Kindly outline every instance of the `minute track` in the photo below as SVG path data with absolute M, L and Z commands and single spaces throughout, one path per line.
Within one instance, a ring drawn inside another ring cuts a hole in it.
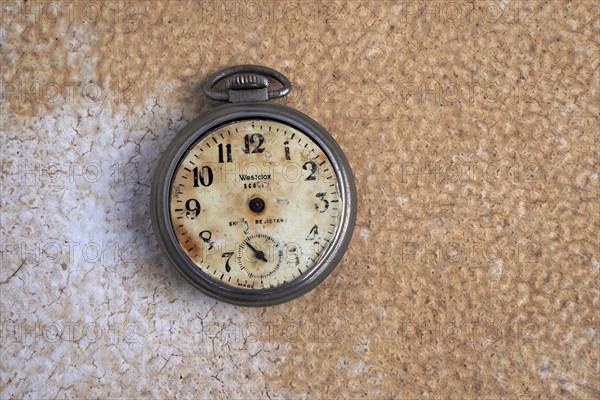
M 202 206 L 198 219 L 176 217 L 185 220 L 175 228 L 175 236 L 182 242 L 187 233 L 198 238 L 200 228 L 212 232 L 211 243 L 200 242 L 200 250 L 191 252 L 190 248 L 184 248 L 197 267 L 202 271 L 206 263 L 223 266 L 221 282 L 231 284 L 228 276 L 240 276 L 234 281 L 242 287 L 252 286 L 266 288 L 282 284 L 298 276 L 296 272 L 290 274 L 282 272 L 293 267 L 295 271 L 306 271 L 323 250 L 323 245 L 315 246 L 304 238 L 316 220 L 324 218 L 339 219 L 338 210 L 327 207 L 310 221 L 295 210 L 301 210 L 313 214 L 314 195 L 303 197 L 297 187 L 305 187 L 310 193 L 325 192 L 324 187 L 338 186 L 335 175 L 324 175 L 331 165 L 325 153 L 317 146 L 308 146 L 312 141 L 302 132 L 278 122 L 266 120 L 256 121 L 242 121 L 219 128 L 196 143 L 184 158 L 182 163 L 190 162 L 190 156 L 196 160 L 195 172 L 210 168 L 214 179 L 209 188 L 199 185 L 193 188 L 182 183 L 180 193 L 172 193 L 173 204 L 193 197 Z M 226 272 L 221 255 L 232 251 L 237 254 L 243 246 L 245 233 L 266 235 L 273 238 L 271 255 L 247 241 L 245 246 L 254 252 L 254 259 L 261 263 L 268 264 L 280 258 L 272 253 L 274 248 L 285 249 L 285 243 L 296 243 L 299 250 L 293 254 L 287 254 L 282 250 L 281 259 L 275 270 L 266 272 L 253 272 L 248 270 L 238 254 L 238 267 Z M 222 157 L 212 145 L 212 150 L 201 157 L 195 158 L 205 148 L 211 148 L 209 141 L 223 148 L 230 144 L 232 156 L 236 161 L 233 166 L 225 166 L 221 161 Z M 245 138 L 257 131 L 263 132 L 262 144 L 255 141 L 249 146 L 250 150 L 263 147 L 267 153 L 243 152 Z M 253 196 L 264 198 L 264 210 L 249 214 L 244 199 Z M 176 175 L 179 182 L 188 181 L 194 171 L 183 166 Z M 328 243 L 335 231 L 323 231 L 319 240 Z M 326 201 L 339 202 L 336 192 L 327 191 Z M 320 159 L 319 163 L 313 163 L 314 168 L 301 168 L 306 160 Z M 236 220 L 248 221 L 246 233 L 240 229 L 243 225 L 226 222 Z M 225 217 L 213 214 L 225 209 L 228 213 Z M 212 243 L 219 243 L 219 249 L 208 249 Z M 172 207 L 172 213 L 183 212 L 181 208 Z M 290 142 L 286 138 L 294 137 L 296 141 Z M 250 190 L 244 189 L 243 185 L 250 186 Z

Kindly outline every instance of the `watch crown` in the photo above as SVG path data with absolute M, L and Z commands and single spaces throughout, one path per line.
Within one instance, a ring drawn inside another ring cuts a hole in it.
M 261 75 L 245 73 L 246 74 L 239 74 L 232 77 L 227 80 L 225 86 L 227 90 L 261 89 L 263 88 L 267 88 L 269 83 L 267 78 Z
M 209 77 L 203 84 L 203 90 L 205 94 L 209 99 L 221 101 L 229 101 L 230 103 L 251 102 L 265 101 L 286 96 L 290 92 L 292 85 L 288 78 L 276 70 L 262 66 L 256 65 L 238 65 L 218 71 Z M 280 88 L 269 90 L 269 82 L 276 82 L 280 84 Z M 222 81 L 225 81 L 225 90 L 215 90 L 215 86 Z

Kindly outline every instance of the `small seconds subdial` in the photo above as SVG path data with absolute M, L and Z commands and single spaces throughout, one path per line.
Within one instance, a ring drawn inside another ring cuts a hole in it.
M 170 213 L 174 234 L 181 249 L 196 267 L 225 284 L 237 287 L 255 289 L 278 287 L 303 275 L 315 265 L 332 241 L 340 223 L 342 206 L 338 178 L 330 160 L 318 144 L 300 130 L 281 122 L 267 119 L 246 119 L 223 125 L 209 132 L 189 148 L 179 163 L 172 180 L 170 195 Z
M 241 270 L 245 271 L 250 279 L 264 279 L 275 274 L 281 265 L 284 253 L 284 248 L 276 240 L 269 236 L 261 233 L 248 236 L 240 246 L 238 251 L 237 260 L 238 265 Z

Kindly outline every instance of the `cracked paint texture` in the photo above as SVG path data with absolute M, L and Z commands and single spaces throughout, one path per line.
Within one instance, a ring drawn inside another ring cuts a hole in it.
M 600 303 L 599 184 L 599 8 L 593 1 L 359 2 L 52 1 L 2 2 L 0 131 L 2 160 L 0 304 L 0 393 L 2 398 L 181 397 L 210 398 L 599 398 L 600 392 L 599 307 Z M 341 264 L 320 287 L 294 302 L 271 308 L 243 309 L 204 297 L 170 269 L 157 247 L 148 216 L 150 184 L 159 155 L 180 129 L 215 103 L 204 100 L 200 86 L 207 75 L 220 68 L 243 63 L 263 64 L 286 73 L 295 87 L 290 97 L 279 101 L 314 117 L 337 139 L 352 165 L 358 186 L 359 210 L 355 236 Z

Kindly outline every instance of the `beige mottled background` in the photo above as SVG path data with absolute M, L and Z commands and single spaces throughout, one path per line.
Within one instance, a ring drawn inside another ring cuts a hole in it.
M 455 1 L 451 2 L 323 1 L 21 1 L 1 2 L 2 232 L 0 393 L 2 398 L 188 397 L 203 398 L 344 398 L 451 399 L 600 398 L 599 109 L 600 22 L 598 5 L 591 1 Z M 210 106 L 199 90 L 204 77 L 220 68 L 241 63 L 261 63 L 286 73 L 296 90 L 283 102 L 319 120 L 341 144 L 353 167 L 360 197 L 356 234 L 342 263 L 323 285 L 302 298 L 274 308 L 242 309 L 206 298 L 173 273 L 158 250 L 148 219 L 149 185 L 160 153 L 180 129 Z

